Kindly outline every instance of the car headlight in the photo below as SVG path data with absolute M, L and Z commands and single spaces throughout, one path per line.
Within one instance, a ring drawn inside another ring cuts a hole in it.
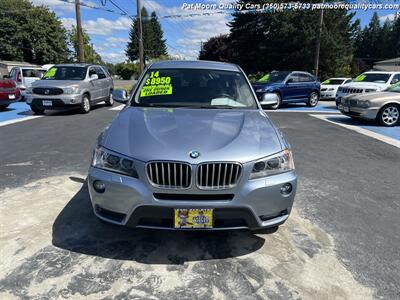
M 257 89 L 256 92 L 269 92 L 273 90 L 269 88 L 259 88 L 261 89 Z
M 333 91 L 335 89 L 333 88 L 328 88 L 327 92 L 328 91 Z
M 294 170 L 294 164 L 292 154 L 289 149 L 286 149 L 276 154 L 260 160 L 255 162 L 249 179 L 254 179 L 283 173 Z
M 377 90 L 375 89 L 365 89 L 366 94 L 367 93 L 370 92 L 374 92 Z
M 137 178 L 139 177 L 135 168 L 133 160 L 127 158 L 115 153 L 111 151 L 98 146 L 95 148 L 93 156 L 92 165 L 93 167 L 125 175 Z
M 371 106 L 371 102 L 368 100 L 359 100 L 357 103 L 359 107 L 363 108 L 367 108 Z
M 344 89 L 342 87 L 338 87 L 338 92 L 340 92 Z
M 64 88 L 63 90 L 65 95 L 66 94 L 77 94 L 79 89 L 76 87 L 70 87 L 68 88 Z
M 34 88 L 30 87 L 26 89 L 25 92 L 27 94 L 33 94 L 33 89 Z

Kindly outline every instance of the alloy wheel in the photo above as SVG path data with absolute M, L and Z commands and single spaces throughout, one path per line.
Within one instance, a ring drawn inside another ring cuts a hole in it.
M 395 106 L 387 106 L 382 113 L 382 118 L 381 116 L 382 122 L 386 125 L 387 125 L 391 126 L 397 123 L 399 119 L 400 115 L 399 109 Z

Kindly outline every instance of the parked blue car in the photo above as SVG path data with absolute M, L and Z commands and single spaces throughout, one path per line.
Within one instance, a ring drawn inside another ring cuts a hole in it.
M 320 83 L 311 73 L 296 71 L 291 72 L 289 71 L 273 71 L 260 79 L 260 80 L 253 84 L 253 87 L 262 106 L 263 104 L 263 95 L 273 93 L 278 96 L 278 103 L 269 108 L 275 109 L 279 108 L 284 103 L 304 102 L 311 107 L 315 107 L 318 103 L 320 96 Z

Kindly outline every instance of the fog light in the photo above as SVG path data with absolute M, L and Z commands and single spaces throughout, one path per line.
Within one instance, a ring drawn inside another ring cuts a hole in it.
M 280 189 L 281 194 L 286 195 L 290 194 L 292 191 L 292 185 L 289 183 L 287 183 L 283 185 Z
M 93 186 L 96 192 L 100 193 L 104 193 L 105 191 L 105 183 L 101 181 L 97 180 L 93 182 Z

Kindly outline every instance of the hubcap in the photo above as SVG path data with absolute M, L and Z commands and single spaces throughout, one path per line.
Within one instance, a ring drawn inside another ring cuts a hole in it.
M 386 108 L 385 109 L 382 114 L 382 119 L 384 123 L 388 125 L 392 125 L 396 123 L 399 119 L 399 115 L 400 115 L 398 107 L 390 106 Z
M 311 95 L 310 102 L 313 106 L 314 105 L 317 103 L 318 99 L 318 98 L 317 94 L 314 93 Z
M 86 98 L 84 98 L 84 107 L 85 111 L 88 111 L 90 108 L 89 100 Z

